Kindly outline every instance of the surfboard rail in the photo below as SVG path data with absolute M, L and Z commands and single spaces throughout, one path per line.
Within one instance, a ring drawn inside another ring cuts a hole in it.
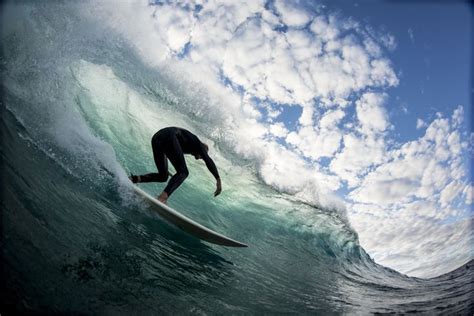
M 211 243 L 224 246 L 233 247 L 248 247 L 248 245 L 230 238 L 214 231 L 198 223 L 178 212 L 172 208 L 156 199 L 146 192 L 135 185 L 132 185 L 133 190 L 140 196 L 146 199 L 154 211 L 155 211 L 163 218 L 183 231 L 188 233 L 198 238 Z

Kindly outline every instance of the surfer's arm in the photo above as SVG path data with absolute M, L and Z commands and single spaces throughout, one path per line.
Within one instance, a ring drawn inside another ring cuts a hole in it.
M 216 190 L 214 194 L 214 196 L 216 196 L 220 194 L 222 190 L 221 180 L 216 166 L 212 159 L 208 156 L 207 152 L 203 151 L 202 157 L 208 169 L 216 179 Z
M 208 169 L 214 177 L 216 180 L 220 180 L 220 177 L 216 166 L 212 159 L 206 154 L 203 155 L 203 159 Z

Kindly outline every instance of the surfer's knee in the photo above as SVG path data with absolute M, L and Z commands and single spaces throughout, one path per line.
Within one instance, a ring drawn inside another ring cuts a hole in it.
M 168 180 L 168 173 L 159 173 L 158 176 L 158 182 L 164 182 Z
M 183 178 L 187 178 L 189 176 L 189 172 L 187 168 L 182 168 L 184 169 L 179 170 L 179 172 L 178 172 Z

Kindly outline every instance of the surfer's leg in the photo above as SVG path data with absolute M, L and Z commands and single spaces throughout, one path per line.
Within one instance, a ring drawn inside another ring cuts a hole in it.
M 176 170 L 176 174 L 172 176 L 166 187 L 163 191 L 169 196 L 179 187 L 189 174 L 182 149 L 176 136 L 174 136 L 171 140 L 168 148 L 166 148 L 166 155 Z
M 152 139 L 152 146 L 154 159 L 156 166 L 158 170 L 158 173 L 151 173 L 139 176 L 139 182 L 166 182 L 168 178 L 168 165 L 167 158 L 163 150 L 163 142 L 160 141 L 160 138 L 155 135 Z

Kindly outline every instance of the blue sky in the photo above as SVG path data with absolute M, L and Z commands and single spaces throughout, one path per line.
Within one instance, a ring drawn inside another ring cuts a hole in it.
M 304 200 L 325 207 L 344 205 L 351 223 L 359 235 L 360 243 L 377 262 L 414 276 L 432 276 L 447 272 L 463 264 L 473 257 L 472 248 L 471 211 L 473 200 L 473 187 L 469 167 L 472 155 L 470 123 L 471 111 L 469 91 L 470 83 L 471 11 L 467 4 L 451 1 L 435 4 L 429 1 L 241 1 L 189 1 L 125 2 L 97 11 L 96 18 L 107 23 L 125 38 L 147 64 L 166 74 L 183 89 L 176 94 L 185 94 L 196 101 L 199 115 L 212 126 L 213 134 L 237 156 L 253 162 L 255 170 L 266 184 Z

